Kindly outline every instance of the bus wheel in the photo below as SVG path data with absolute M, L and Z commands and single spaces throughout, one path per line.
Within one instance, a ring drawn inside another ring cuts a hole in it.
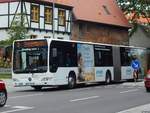
M 37 91 L 40 91 L 42 88 L 42 86 L 30 86 L 33 88 Z
M 107 72 L 106 75 L 105 82 L 106 84 L 110 84 L 111 82 L 111 76 L 110 72 Z
M 7 92 L 5 91 L 1 91 L 0 94 L 0 107 L 3 107 L 5 105 L 7 98 Z
M 69 76 L 68 79 L 68 87 L 69 89 L 73 89 L 74 88 L 76 84 L 76 80 L 74 76 Z

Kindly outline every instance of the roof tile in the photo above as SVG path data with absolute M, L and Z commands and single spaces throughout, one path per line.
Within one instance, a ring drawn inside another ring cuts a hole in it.
M 126 27 L 130 27 L 130 25 L 124 15 L 120 8 L 118 6 L 115 0 L 70 0 L 72 3 L 74 7 L 73 11 L 76 19 L 79 20 L 89 21 L 92 22 L 108 24 L 113 25 Z

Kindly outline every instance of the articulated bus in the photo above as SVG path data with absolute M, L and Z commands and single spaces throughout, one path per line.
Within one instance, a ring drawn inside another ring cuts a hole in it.
M 13 45 L 13 59 L 12 76 L 15 87 L 26 86 L 30 86 L 36 89 L 41 89 L 42 87 L 53 86 L 65 85 L 70 88 L 74 88 L 76 84 L 94 82 L 105 82 L 108 84 L 113 81 L 117 81 L 133 79 L 133 70 L 130 65 L 131 65 L 132 55 L 135 54 L 144 54 L 144 48 L 138 48 L 126 46 L 112 45 L 108 44 L 94 43 L 89 42 L 71 41 L 51 39 L 29 39 L 31 40 L 26 39 L 26 40 L 15 41 Z

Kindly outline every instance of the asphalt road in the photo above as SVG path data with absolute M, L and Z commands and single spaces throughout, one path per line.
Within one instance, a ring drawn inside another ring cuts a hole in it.
M 71 90 L 69 90 L 61 88 L 48 88 L 44 89 L 41 91 L 35 91 L 31 88 L 28 87 L 24 89 L 21 88 L 19 89 L 10 90 L 8 93 L 8 99 L 6 107 L 0 108 L 0 113 L 117 113 L 123 110 L 142 105 L 149 104 L 150 102 L 150 93 L 146 92 L 144 87 L 142 86 L 134 86 L 118 84 L 113 84 L 108 86 L 102 85 L 95 85 L 83 87 L 79 87 L 75 89 Z M 144 110 L 143 113 L 145 113 Z

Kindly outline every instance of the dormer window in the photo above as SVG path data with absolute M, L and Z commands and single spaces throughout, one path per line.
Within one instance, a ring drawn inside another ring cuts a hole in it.
M 111 14 L 106 5 L 103 5 L 103 8 L 106 14 L 109 15 Z
M 65 22 L 66 18 L 65 14 L 65 10 L 59 9 L 58 12 L 58 24 L 61 26 L 65 26 Z
M 39 6 L 37 5 L 31 5 L 31 21 L 35 22 L 39 22 Z

